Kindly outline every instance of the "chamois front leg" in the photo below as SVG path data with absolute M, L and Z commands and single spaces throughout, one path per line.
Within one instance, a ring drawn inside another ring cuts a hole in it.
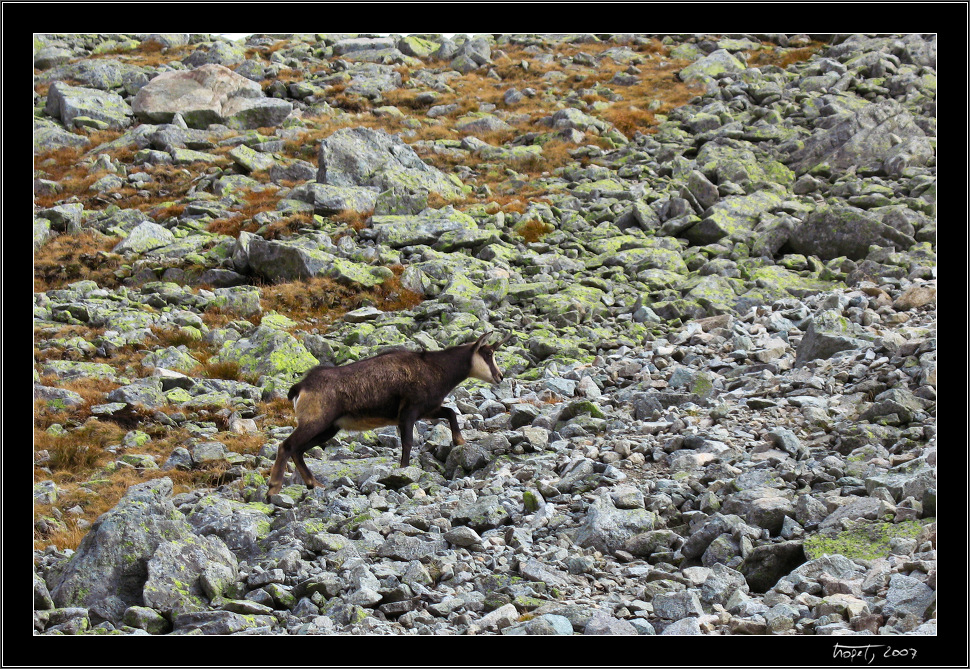
M 449 423 L 452 435 L 452 441 L 455 446 L 464 444 L 465 442 L 459 428 L 456 411 L 448 407 L 442 406 L 437 409 L 426 416 L 426 418 L 433 419 L 446 419 Z
M 271 470 L 267 495 L 271 496 L 278 493 L 281 489 L 287 461 L 288 461 L 290 456 L 287 450 L 285 441 L 278 446 L 276 459 Z
M 320 485 L 315 479 L 307 467 L 303 458 L 303 452 L 314 446 L 327 441 L 337 433 L 338 428 L 330 427 L 318 433 L 316 426 L 298 425 L 296 429 L 282 442 L 278 448 L 277 456 L 271 471 L 268 492 L 270 496 L 279 492 L 282 486 L 288 460 L 293 459 L 297 469 L 307 486 L 311 488 Z
M 306 465 L 303 455 L 306 451 L 318 445 L 324 444 L 338 432 L 339 428 L 331 426 L 311 439 L 294 453 L 293 458 L 296 467 L 305 485 L 311 490 L 316 487 L 322 487 L 322 484 L 316 480 L 312 473 Z

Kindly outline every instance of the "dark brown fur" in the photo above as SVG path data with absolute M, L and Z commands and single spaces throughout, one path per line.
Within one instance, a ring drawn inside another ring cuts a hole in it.
M 503 375 L 494 364 L 494 353 L 509 337 L 494 345 L 483 343 L 491 333 L 485 333 L 474 342 L 436 351 L 392 350 L 376 356 L 338 367 L 316 366 L 289 390 L 288 398 L 295 403 L 298 424 L 295 430 L 280 444 L 269 482 L 269 494 L 275 494 L 281 489 L 287 461 L 292 458 L 303 481 L 310 489 L 320 485 L 306 466 L 303 454 L 312 447 L 324 444 L 341 429 L 370 429 L 381 426 L 398 425 L 402 447 L 401 467 L 407 467 L 413 442 L 413 425 L 419 419 L 448 419 L 454 445 L 464 444 L 455 412 L 442 404 L 448 394 L 460 383 L 471 376 L 497 384 Z

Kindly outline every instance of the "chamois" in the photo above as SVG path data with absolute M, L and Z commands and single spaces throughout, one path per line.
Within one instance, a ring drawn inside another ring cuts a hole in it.
M 303 481 L 311 489 L 320 485 L 306 465 L 303 454 L 312 447 L 326 443 L 341 429 L 358 431 L 393 425 L 398 425 L 402 447 L 401 466 L 408 466 L 413 440 L 413 426 L 418 419 L 445 419 L 449 421 L 453 445 L 464 444 L 455 411 L 442 405 L 447 395 L 460 383 L 468 378 L 476 378 L 494 384 L 501 382 L 503 375 L 494 362 L 494 352 L 511 338 L 510 334 L 493 346 L 484 343 L 492 332 L 486 332 L 475 341 L 437 351 L 396 349 L 338 367 L 316 366 L 288 391 L 288 398 L 293 402 L 298 426 L 280 445 L 270 474 L 268 495 L 278 493 L 282 486 L 287 461 L 292 458 Z

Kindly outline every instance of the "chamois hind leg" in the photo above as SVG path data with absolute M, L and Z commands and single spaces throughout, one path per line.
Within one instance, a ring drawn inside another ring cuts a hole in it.
M 448 407 L 442 406 L 423 417 L 430 419 L 444 419 L 448 420 L 451 429 L 453 445 L 463 445 L 465 442 L 460 432 L 456 412 L 452 409 Z
M 298 471 L 304 476 L 300 466 L 302 460 L 302 452 L 316 443 L 315 438 L 327 430 L 320 430 L 318 424 L 299 424 L 293 431 L 279 446 L 276 459 L 272 468 L 269 481 L 268 496 L 278 493 L 282 486 L 287 461 L 292 457 L 297 466 Z M 302 468 L 309 474 L 304 463 Z M 311 473 L 308 480 L 314 480 Z

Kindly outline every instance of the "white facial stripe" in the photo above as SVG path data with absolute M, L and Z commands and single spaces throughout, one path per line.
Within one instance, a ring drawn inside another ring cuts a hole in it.
M 496 381 L 493 376 L 492 371 L 488 363 L 478 351 L 472 356 L 472 367 L 469 376 L 489 383 L 495 383 Z

